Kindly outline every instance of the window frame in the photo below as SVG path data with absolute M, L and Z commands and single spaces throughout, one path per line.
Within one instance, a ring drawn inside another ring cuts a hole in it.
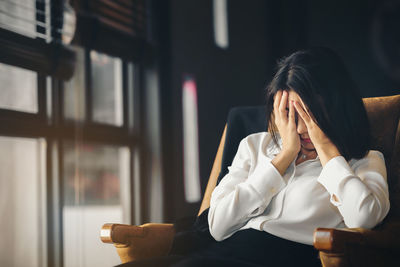
M 147 125 L 145 113 L 145 96 L 146 84 L 144 76 L 147 68 L 154 64 L 155 49 L 145 40 L 134 39 L 131 44 L 139 51 L 128 50 L 127 60 L 122 59 L 122 112 L 123 122 L 122 126 L 115 126 L 92 121 L 92 100 L 91 96 L 94 92 L 91 84 L 90 59 L 90 49 L 85 46 L 85 77 L 86 81 L 85 94 L 85 119 L 82 123 L 67 119 L 64 115 L 64 79 L 69 79 L 72 75 L 75 63 L 75 56 L 70 46 L 60 43 L 61 37 L 59 32 L 53 31 L 49 32 L 41 26 L 37 26 L 36 31 L 42 35 L 44 34 L 53 40 L 50 44 L 42 37 L 31 38 L 0 27 L 0 47 L 4 47 L 4 57 L 1 62 L 33 71 L 37 73 L 37 89 L 38 113 L 32 113 L 0 108 L 0 136 L 12 137 L 42 138 L 46 141 L 45 158 L 46 163 L 45 178 L 46 217 L 47 229 L 47 266 L 64 266 L 63 251 L 63 184 L 64 180 L 63 173 L 63 141 L 76 141 L 76 132 L 77 126 L 82 134 L 79 141 L 94 144 L 125 146 L 129 148 L 130 161 L 129 166 L 130 195 L 131 199 L 130 212 L 131 222 L 138 224 L 149 217 L 148 212 L 144 207 L 146 200 L 146 194 L 148 187 L 146 180 L 148 176 L 147 161 L 147 138 L 145 134 Z M 48 22 L 51 27 L 58 27 L 60 22 L 57 17 L 60 12 L 59 8 L 64 1 L 56 0 L 48 2 L 57 6 L 57 11 L 50 8 L 52 12 Z M 36 9 L 43 11 L 48 7 L 43 7 L 43 1 L 35 0 Z M 53 62 L 53 57 L 58 50 L 59 62 Z M 36 20 L 42 22 L 46 22 L 44 18 L 37 15 Z M 140 54 L 143 49 L 145 56 Z M 30 53 L 27 58 L 25 51 Z M 50 108 L 51 114 L 47 112 Z
M 62 232 L 63 226 L 62 220 L 63 196 L 63 151 L 63 142 L 68 141 L 75 142 L 77 126 L 82 134 L 79 141 L 94 144 L 114 145 L 128 147 L 130 156 L 129 173 L 131 203 L 130 208 L 130 222 L 138 222 L 137 211 L 133 210 L 138 206 L 134 203 L 135 157 L 140 157 L 138 161 L 142 161 L 141 145 L 139 141 L 140 137 L 140 115 L 141 109 L 140 92 L 143 85 L 140 79 L 141 75 L 140 62 L 129 62 L 131 64 L 135 64 L 131 74 L 128 73 L 128 62 L 122 61 L 122 100 L 123 122 L 122 126 L 112 126 L 91 121 L 88 117 L 82 122 L 75 122 L 64 117 L 64 94 L 65 87 L 63 81 L 53 77 L 49 77 L 51 84 L 51 100 L 48 104 L 46 76 L 38 74 L 38 110 L 37 114 L 5 109 L 0 109 L 0 124 L 7 127 L 0 127 L 0 135 L 11 137 L 42 138 L 46 141 L 46 197 L 47 201 L 46 205 L 47 221 L 47 258 L 48 266 L 63 266 L 63 236 Z M 91 99 L 86 93 L 86 109 L 91 108 Z M 89 64 L 85 63 L 86 79 L 90 77 Z M 133 75 L 133 84 L 128 84 L 128 75 Z M 49 118 L 46 112 L 50 103 L 52 112 Z M 93 90 L 91 86 L 86 87 L 86 91 Z M 136 122 L 132 125 L 129 121 Z

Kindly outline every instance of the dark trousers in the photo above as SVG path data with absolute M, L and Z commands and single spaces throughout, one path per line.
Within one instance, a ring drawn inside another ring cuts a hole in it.
M 208 236 L 197 232 L 189 232 L 177 234 L 170 255 L 150 260 L 137 261 L 120 265 L 125 267 L 129 266 L 133 267 L 168 266 L 180 267 L 187 266 L 191 267 L 202 266 L 265 266 L 275 267 L 296 266 L 305 266 L 310 267 L 317 266 L 321 266 L 317 251 L 311 246 L 298 243 L 283 239 L 262 231 L 252 229 L 248 229 L 237 232 L 229 238 L 220 242 L 214 240 Z

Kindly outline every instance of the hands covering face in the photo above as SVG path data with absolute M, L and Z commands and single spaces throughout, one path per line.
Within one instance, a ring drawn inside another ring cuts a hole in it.
M 300 103 L 296 101 L 294 101 L 294 106 L 297 112 L 306 125 L 310 138 L 316 149 L 322 148 L 327 145 L 332 145 L 332 142 L 330 140 L 315 122 L 313 118 L 312 114 L 309 113 L 305 107 L 304 103 Z
M 301 148 L 300 134 L 308 133 L 308 135 L 315 148 L 318 150 L 324 146 L 332 144 L 328 137 L 323 132 L 315 122 L 311 113 L 307 109 L 299 97 L 299 101 L 288 101 L 289 93 L 281 90 L 276 93 L 274 101 L 274 121 L 282 139 L 283 146 L 282 151 L 288 152 L 292 155 L 297 155 Z M 300 118 L 307 128 L 307 132 L 299 132 L 297 128 L 296 117 L 296 111 Z

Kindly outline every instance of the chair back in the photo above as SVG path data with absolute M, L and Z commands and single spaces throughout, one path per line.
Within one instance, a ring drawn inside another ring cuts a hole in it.
M 395 95 L 395 96 L 364 98 L 364 102 L 367 112 L 371 129 L 371 149 L 378 150 L 384 154 L 387 169 L 390 194 L 390 199 L 391 205 L 390 216 L 400 217 L 400 134 L 400 95 Z

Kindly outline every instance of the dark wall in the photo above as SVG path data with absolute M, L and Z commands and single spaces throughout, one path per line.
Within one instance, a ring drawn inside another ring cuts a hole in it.
M 157 1 L 156 7 L 159 30 L 162 118 L 164 164 L 166 221 L 171 221 L 186 215 L 195 215 L 201 203 L 189 204 L 184 201 L 182 165 L 182 125 L 181 92 L 183 74 L 193 74 L 196 80 L 198 92 L 200 167 L 200 174 L 204 191 L 227 116 L 230 107 L 241 105 L 262 105 L 264 101 L 264 87 L 271 77 L 276 60 L 282 56 L 311 45 L 322 45 L 332 47 L 341 55 L 354 78 L 360 87 L 362 96 L 379 96 L 400 93 L 397 86 L 381 69 L 376 62 L 371 45 L 370 27 L 372 19 L 381 2 L 371 0 L 335 1 L 331 2 L 314 0 L 304 1 L 288 1 L 256 0 L 248 1 L 228 0 L 229 48 L 225 51 L 214 45 L 213 33 L 212 0 L 171 0 L 169 1 Z
M 268 31 L 266 17 L 267 5 L 268 1 L 259 0 L 251 1 L 251 5 L 243 5 L 243 1 L 229 1 L 228 11 L 229 29 L 229 49 L 223 50 L 215 45 L 213 31 L 212 0 L 199 1 L 193 0 L 174 0 L 169 2 L 168 12 L 170 17 L 163 21 L 168 24 L 168 35 L 164 36 L 168 47 L 164 52 L 168 52 L 169 56 L 164 58 L 163 70 L 168 72 L 169 77 L 164 77 L 169 85 L 162 88 L 164 127 L 168 140 L 164 139 L 164 150 L 168 158 L 164 162 L 166 193 L 166 220 L 173 220 L 182 216 L 194 214 L 198 211 L 200 203 L 190 204 L 186 203 L 183 196 L 182 157 L 182 131 L 181 102 L 182 79 L 184 74 L 191 74 L 196 78 L 198 95 L 199 136 L 200 162 L 200 171 L 203 193 L 205 188 L 230 107 L 240 105 L 262 105 L 264 100 L 264 88 L 272 63 L 268 64 L 271 59 L 270 53 L 274 48 L 268 42 Z M 168 10 L 164 5 L 163 11 Z
M 308 45 L 317 45 L 328 46 L 334 49 L 340 54 L 349 70 L 360 88 L 362 97 L 391 95 L 396 93 L 400 93 L 398 84 L 395 84 L 389 76 L 384 73 L 377 62 L 375 52 L 372 45 L 373 38 L 372 31 L 373 20 L 379 10 L 385 2 L 381 0 L 357 0 L 347 1 L 343 0 L 329 1 L 308 0 L 307 11 L 307 39 Z

